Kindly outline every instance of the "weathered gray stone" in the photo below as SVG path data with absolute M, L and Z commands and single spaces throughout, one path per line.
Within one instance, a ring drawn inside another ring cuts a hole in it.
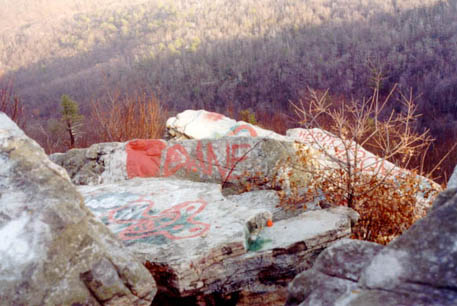
M 81 186 L 77 189 L 84 195 L 87 207 L 121 239 L 129 249 L 145 262 L 158 283 L 163 293 L 175 297 L 219 295 L 229 295 L 234 292 L 243 291 L 246 295 L 253 294 L 277 293 L 298 273 L 309 267 L 316 257 L 327 245 L 336 240 L 350 235 L 351 221 L 345 210 L 331 209 L 305 212 L 297 216 L 268 225 L 273 214 L 266 208 L 255 208 L 229 200 L 222 195 L 220 185 L 172 179 L 156 178 L 141 179 L 137 178 L 120 183 L 91 186 Z
M 283 142 L 266 138 L 227 137 L 218 139 L 170 141 L 158 140 L 135 140 L 125 143 L 108 143 L 94 145 L 85 150 L 71 151 L 64 154 L 52 155 L 52 160 L 62 166 L 67 167 L 74 183 L 79 184 L 115 183 L 136 177 L 156 177 L 179 178 L 195 181 L 215 183 L 221 184 L 226 195 L 239 193 L 247 190 L 266 189 L 281 190 L 286 201 L 291 194 L 297 195 L 305 193 L 311 174 L 302 163 L 298 161 L 299 157 L 296 152 L 298 144 L 293 142 Z M 89 167 L 98 171 L 88 171 Z M 291 186 L 298 186 L 292 190 Z M 295 206 L 304 205 L 299 203 Z
M 280 199 L 276 191 L 272 190 L 255 190 L 257 191 L 246 192 L 239 194 L 232 195 L 228 195 L 227 198 L 232 201 L 251 208 L 264 208 L 272 212 L 273 216 L 273 221 L 278 221 L 286 219 L 297 216 L 301 214 L 305 211 L 304 207 L 294 207 L 293 209 L 285 205 L 281 205 Z M 320 207 L 316 207 L 311 205 L 307 205 L 306 210 L 320 209 Z
M 360 277 L 361 272 L 372 258 L 383 248 L 383 246 L 375 243 L 364 241 L 346 239 L 342 239 L 334 243 L 321 254 L 313 266 L 315 270 L 330 276 L 358 282 Z
M 5 114 L 0 113 L 0 301 L 1 305 L 70 305 L 129 304 L 146 305 L 151 303 L 156 291 L 155 283 L 148 271 L 129 251 L 125 249 L 112 233 L 85 208 L 82 197 L 75 189 L 64 169 L 51 162 L 41 148 L 24 134 Z
M 340 241 L 320 254 L 312 269 L 301 275 L 289 286 L 291 305 L 319 305 L 325 298 L 309 301 L 307 295 L 315 293 L 316 297 L 324 294 L 321 289 L 329 283 L 333 283 L 337 280 L 349 280 L 356 284 L 355 288 L 344 291 L 344 286 L 338 287 L 338 295 L 332 297 L 331 301 L 325 299 L 325 303 L 340 305 L 454 305 L 457 300 L 457 222 L 457 189 L 449 189 L 439 195 L 429 214 L 424 218 L 416 222 L 409 230 L 382 249 L 372 244 L 363 243 L 356 241 Z M 332 279 L 315 281 L 324 273 Z
M 123 180 L 127 179 L 125 143 L 102 143 L 95 144 L 86 149 L 72 149 L 65 153 L 55 153 L 50 155 L 50 160 L 66 169 L 73 183 L 77 185 L 93 185 L 102 183 L 106 181 L 110 182 Z
M 93 145 L 87 149 L 76 149 L 61 153 L 51 155 L 51 160 L 67 169 L 74 183 L 80 185 L 86 184 L 113 183 L 136 177 L 172 177 L 223 184 L 227 187 L 240 182 L 252 181 L 252 185 L 270 182 L 275 178 L 279 178 L 296 159 L 296 145 L 292 142 L 284 142 L 263 138 L 229 137 L 213 140 L 209 139 L 197 140 L 166 141 L 162 140 L 135 140 L 124 143 L 105 143 Z M 306 173 L 298 171 L 295 177 L 306 177 Z
M 362 274 L 361 284 L 369 288 L 391 288 L 400 291 L 420 290 L 422 292 L 428 292 L 432 295 L 440 291 L 439 288 L 453 290 L 457 300 L 457 224 L 457 196 L 455 191 L 453 196 L 445 203 L 430 212 L 427 217 L 416 222 L 406 233 L 395 240 L 375 256 Z M 384 269 L 390 265 L 390 269 Z
M 457 188 L 457 167 L 456 165 L 452 174 L 447 183 L 447 187 L 448 189 Z
M 334 304 L 339 306 L 342 305 L 361 306 L 370 305 L 390 305 L 394 306 L 399 305 L 417 305 L 424 306 L 435 305 L 439 306 L 446 305 L 455 305 L 455 301 L 443 299 L 442 297 L 432 296 L 419 292 L 397 292 L 381 290 L 371 290 L 353 289 L 348 291 L 342 296 L 337 299 Z M 316 305 L 314 304 L 306 304 L 306 301 L 303 305 Z
M 330 246 L 321 253 L 314 263 L 313 268 L 302 273 L 293 280 L 288 287 L 289 293 L 287 305 L 297 305 L 301 303 L 305 305 L 332 305 L 340 296 L 357 288 L 357 284 L 362 270 L 375 255 L 381 250 L 383 246 L 370 242 L 346 239 L 341 239 Z
M 314 305 L 319 306 L 334 305 L 336 300 L 342 295 L 357 288 L 357 283 L 350 280 L 332 277 L 314 270 L 307 270 L 296 277 L 289 285 L 289 294 L 286 305 L 290 306 L 295 305 Z M 306 287 L 306 291 L 302 289 Z

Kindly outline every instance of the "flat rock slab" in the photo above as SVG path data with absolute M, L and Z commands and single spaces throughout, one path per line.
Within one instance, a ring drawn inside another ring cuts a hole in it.
M 259 291 L 265 290 L 261 279 L 267 277 L 274 288 L 274 278 L 291 277 L 305 268 L 308 257 L 308 262 L 330 242 L 350 235 L 350 219 L 344 210 L 327 210 L 307 212 L 293 218 L 276 222 L 271 227 L 265 226 L 272 217 L 270 210 L 249 207 L 241 202 L 237 203 L 226 199 L 221 192 L 220 185 L 215 184 L 157 178 L 141 179 L 137 178 L 122 183 L 93 186 L 81 186 L 77 189 L 84 195 L 87 207 L 134 253 L 146 263 L 162 290 L 167 290 L 170 295 L 179 296 L 219 293 L 229 293 L 241 290 L 246 286 Z M 272 264 L 278 268 L 270 275 L 264 276 Z
M 251 210 L 227 200 L 222 196 L 219 185 L 167 179 L 135 179 L 121 183 L 79 187 L 79 191 L 84 195 L 87 207 L 131 250 L 144 261 L 155 267 L 166 265 L 167 270 L 177 278 L 170 277 L 166 285 L 176 289 L 180 295 L 190 294 L 204 285 L 200 275 L 202 270 L 223 259 L 247 253 L 249 234 L 259 232 L 271 217 L 271 212 L 264 210 Z
M 320 245 L 324 242 L 328 242 L 345 236 L 349 236 L 351 232 L 350 227 L 350 217 L 347 215 L 350 210 L 343 207 L 337 207 L 329 209 L 317 211 L 311 211 L 303 213 L 295 217 L 276 222 L 273 227 L 268 227 L 263 230 L 259 236 L 259 240 L 263 241 L 259 251 L 264 251 L 270 249 L 275 249 L 286 248 L 296 243 L 301 241 L 305 242 L 307 249 L 313 248 Z
M 281 201 L 276 191 L 272 190 L 254 190 L 256 191 L 245 192 L 240 194 L 228 195 L 227 198 L 234 202 L 239 203 L 247 207 L 254 208 L 263 208 L 269 210 L 273 215 L 273 220 L 274 222 L 286 219 L 297 216 L 301 214 L 305 211 L 305 207 L 301 206 L 302 207 L 297 207 L 291 208 L 281 203 Z M 320 209 L 321 208 L 311 203 L 307 203 L 306 210 Z

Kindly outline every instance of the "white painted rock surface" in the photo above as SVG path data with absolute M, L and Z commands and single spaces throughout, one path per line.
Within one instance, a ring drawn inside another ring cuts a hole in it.
M 215 139 L 228 136 L 266 137 L 278 140 L 287 140 L 284 136 L 276 133 L 242 121 L 237 121 L 218 113 L 209 112 L 204 110 L 187 110 L 180 113 L 175 117 L 169 118 L 166 123 L 167 131 L 170 137 L 176 139 L 203 139 L 208 138 Z
M 169 295 L 181 297 L 198 295 L 227 294 L 243 290 L 259 293 L 276 291 L 287 283 L 294 275 L 308 267 L 317 254 L 329 243 L 343 237 L 349 236 L 351 221 L 345 208 L 307 212 L 293 218 L 276 222 L 270 227 L 266 226 L 273 215 L 270 211 L 262 208 L 253 208 L 246 205 L 228 200 L 221 194 L 220 185 L 159 178 L 140 179 L 138 178 L 120 183 L 94 186 L 82 186 L 77 189 L 84 195 L 87 207 L 121 239 L 127 247 L 145 262 L 159 284 L 159 288 Z
M 64 169 L 51 162 L 37 143 L 30 139 L 4 114 L 0 112 L 0 305 L 149 305 L 156 292 L 155 282 L 147 270 L 102 223 L 97 220 L 84 205 L 83 199 L 73 185 Z
M 274 222 L 294 217 L 299 215 L 305 211 L 304 207 L 297 207 L 293 209 L 285 207 L 285 205 L 281 205 L 280 199 L 275 190 L 255 190 L 257 191 L 245 192 L 240 194 L 230 195 L 227 196 L 228 199 L 234 202 L 239 203 L 250 208 L 263 208 L 268 210 L 272 212 Z M 320 207 L 316 207 L 311 205 L 307 205 L 306 210 L 311 210 L 320 209 Z

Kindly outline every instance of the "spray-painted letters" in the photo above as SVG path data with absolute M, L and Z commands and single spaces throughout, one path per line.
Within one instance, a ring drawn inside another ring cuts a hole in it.
M 138 177 L 169 177 L 183 169 L 188 175 L 193 172 L 208 176 L 214 176 L 213 172 L 217 171 L 220 178 L 225 180 L 229 174 L 231 179 L 238 179 L 229 172 L 237 163 L 241 162 L 247 158 L 246 153 L 252 147 L 248 144 L 241 144 L 226 142 L 224 155 L 214 149 L 212 142 L 206 142 L 198 141 L 195 148 L 186 147 L 181 144 L 177 143 L 169 145 L 163 140 L 136 140 L 128 143 L 126 147 L 127 155 L 127 173 L 129 178 Z
M 154 202 L 145 197 L 141 197 L 136 200 L 130 201 L 124 205 L 113 209 L 108 212 L 106 220 L 107 225 L 116 233 L 121 240 L 128 241 L 135 241 L 139 240 L 160 243 L 165 238 L 175 240 L 193 238 L 201 236 L 208 232 L 211 225 L 197 220 L 198 214 L 204 210 L 208 203 L 201 199 L 193 201 L 188 201 L 175 205 L 170 208 L 160 211 L 154 208 Z

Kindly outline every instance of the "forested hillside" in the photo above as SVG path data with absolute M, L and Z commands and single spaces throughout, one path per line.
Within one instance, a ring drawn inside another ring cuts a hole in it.
M 290 101 L 296 102 L 305 96 L 307 88 L 328 89 L 333 96 L 360 99 L 370 92 L 372 77 L 380 72 L 384 76 L 381 94 L 386 94 L 396 82 L 404 93 L 412 88 L 422 116 L 420 129 L 430 128 L 442 151 L 457 134 L 457 6 L 454 0 L 250 0 L 235 0 L 85 1 L 68 1 L 46 0 L 33 2 L 2 0 L 0 15 L 0 72 L 5 80 L 14 80 L 15 90 L 29 110 L 31 126 L 56 116 L 61 95 L 67 94 L 79 102 L 83 111 L 88 112 L 90 99 L 101 99 L 114 89 L 126 94 L 141 91 L 156 95 L 164 108 L 171 112 L 191 108 L 202 108 L 223 112 L 229 109 L 238 111 L 249 108 L 264 115 L 280 112 L 290 114 Z

